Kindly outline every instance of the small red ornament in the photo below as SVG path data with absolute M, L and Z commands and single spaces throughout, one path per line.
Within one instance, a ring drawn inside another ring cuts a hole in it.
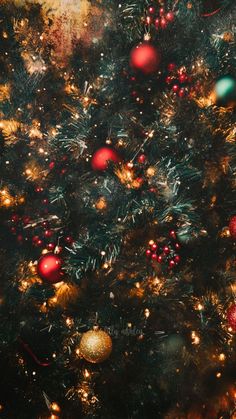
M 49 164 L 49 168 L 50 170 L 54 169 L 55 165 L 55 162 L 53 161 L 52 160 Z
M 167 20 L 163 17 L 162 16 L 160 23 L 161 28 L 164 29 L 167 27 Z
M 56 245 L 54 243 L 50 243 L 47 245 L 47 249 L 50 251 L 53 251 L 55 249 Z
M 168 70 L 169 72 L 173 72 L 174 71 L 176 67 L 175 63 L 169 63 L 168 66 Z
M 163 251 L 167 256 L 170 252 L 170 248 L 168 246 L 164 246 Z
M 130 55 L 130 66 L 137 70 L 139 70 L 146 74 L 150 74 L 156 71 L 160 62 L 160 58 L 158 52 L 155 47 L 148 43 L 143 43 L 133 48 Z
M 51 230 L 45 230 L 44 235 L 46 238 L 50 238 L 53 234 L 53 231 Z
M 102 147 L 95 152 L 92 157 L 91 163 L 93 170 L 97 170 L 102 171 L 107 169 L 109 162 L 109 161 L 113 161 L 114 163 L 118 163 L 120 160 L 120 158 L 116 151 L 108 147 Z
M 150 6 L 148 10 L 150 14 L 151 12 L 151 14 L 155 13 L 155 8 L 152 6 Z
M 229 325 L 235 333 L 236 331 L 236 305 L 235 303 L 233 304 L 228 308 L 227 313 L 227 320 L 229 324 Z
M 156 29 L 158 29 L 160 25 L 160 20 L 161 19 L 157 18 L 155 20 L 155 25 Z
M 184 88 L 181 88 L 178 93 L 178 95 L 181 99 L 182 98 L 185 96 L 185 92 L 186 93 Z
M 171 230 L 169 234 L 172 239 L 176 239 L 176 232 L 173 230 Z
M 11 220 L 14 224 L 15 223 L 19 222 L 20 218 L 18 214 L 14 214 L 11 216 Z
M 236 215 L 232 216 L 229 222 L 229 228 L 230 234 L 233 239 L 236 239 Z
M 172 22 L 174 19 L 174 13 L 170 11 L 170 12 L 167 13 L 166 16 L 165 15 L 167 21 Z
M 42 279 L 49 283 L 53 284 L 62 281 L 64 275 L 62 269 L 62 262 L 61 258 L 57 255 L 52 253 L 47 253 L 49 254 L 44 255 L 40 258 L 38 262 L 37 269 L 38 274 L 41 278 Z
M 177 93 L 179 90 L 179 86 L 175 84 L 176 85 L 173 85 L 172 89 L 174 93 Z
M 152 253 L 150 249 L 147 249 L 146 252 L 146 256 L 149 257 L 150 257 Z
M 144 164 L 146 162 L 146 158 L 145 154 L 141 154 L 140 156 L 139 154 L 138 161 L 140 164 Z
M 74 241 L 72 237 L 70 236 L 66 236 L 64 239 L 65 242 L 69 245 L 73 244 Z
M 175 261 L 174 260 L 170 260 L 169 262 L 169 266 L 171 269 L 174 268 L 175 264 Z

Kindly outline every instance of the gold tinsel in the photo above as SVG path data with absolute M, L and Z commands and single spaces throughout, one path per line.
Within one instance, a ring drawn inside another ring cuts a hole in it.
M 112 341 L 110 336 L 104 331 L 95 328 L 85 333 L 84 333 L 81 339 L 80 344 L 79 351 L 82 356 L 88 361 L 92 363 L 99 363 L 104 361 L 110 356 L 112 349 Z

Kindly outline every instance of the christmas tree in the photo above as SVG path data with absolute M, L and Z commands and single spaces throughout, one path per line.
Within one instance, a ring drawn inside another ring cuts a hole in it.
M 235 190 L 236 158 L 235 142 L 236 68 L 235 28 L 236 6 L 231 0 L 141 0 L 25 1 L 1 0 L 0 5 L 0 76 L 1 185 L 0 190 L 1 233 L 1 293 L 0 297 L 1 319 L 0 335 L 1 367 L 0 417 L 7 419 L 66 419 L 89 418 L 114 419 L 200 419 L 235 418 L 236 384 L 235 354 L 236 310 L 235 292 L 236 200 Z

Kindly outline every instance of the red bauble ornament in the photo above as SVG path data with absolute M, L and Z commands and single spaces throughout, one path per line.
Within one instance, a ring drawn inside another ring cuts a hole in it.
M 62 269 L 62 262 L 61 258 L 57 255 L 52 253 L 47 253 L 49 254 L 44 255 L 39 259 L 37 267 L 37 271 L 39 276 L 45 281 L 52 284 L 62 281 L 64 275 Z
M 116 151 L 108 147 L 103 147 L 99 149 L 93 154 L 93 156 L 91 162 L 91 163 L 93 170 L 100 170 L 98 171 L 106 170 L 110 161 L 117 163 L 120 161 L 120 158 Z
M 172 22 L 174 19 L 174 13 L 171 11 L 167 13 L 165 17 L 167 21 Z
M 236 215 L 232 216 L 229 222 L 229 228 L 230 234 L 233 239 L 236 239 Z
M 160 58 L 158 52 L 155 47 L 148 43 L 143 43 L 133 48 L 130 55 L 130 66 L 137 70 L 139 70 L 146 74 L 150 74 L 156 71 L 160 62 Z
M 235 333 L 236 331 L 236 305 L 235 303 L 231 305 L 227 311 L 227 320 L 230 326 Z
M 146 155 L 144 154 L 142 154 L 138 156 L 138 161 L 140 164 L 144 164 L 146 161 Z

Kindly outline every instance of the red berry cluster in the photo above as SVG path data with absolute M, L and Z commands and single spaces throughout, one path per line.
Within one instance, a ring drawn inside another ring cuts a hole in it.
M 191 81 L 192 82 L 191 78 L 187 73 L 185 67 L 180 67 L 182 68 L 177 69 L 175 64 L 171 62 L 168 66 L 168 75 L 166 78 L 166 84 L 169 85 L 174 93 L 181 97 L 187 96 L 192 89 L 190 86 Z
M 58 253 L 63 249 L 57 246 L 57 240 L 56 234 L 54 230 L 50 228 L 50 223 L 46 220 L 41 222 L 34 225 L 30 217 L 26 215 L 22 216 L 16 214 L 12 214 L 10 221 L 11 226 L 10 229 L 12 234 L 16 235 L 17 241 L 21 244 L 26 241 L 27 242 L 31 241 L 33 246 L 38 247 L 44 247 L 48 249 L 46 250 L 53 251 L 57 247 Z M 74 241 L 72 237 L 68 235 L 61 238 L 65 246 L 69 246 L 73 244 Z M 32 225 L 29 229 L 25 227 L 30 224 Z
M 176 234 L 174 230 L 171 230 L 169 234 L 170 239 L 158 243 L 152 240 L 149 241 L 149 247 L 146 251 L 146 256 L 153 261 L 163 265 L 172 269 L 176 267 L 180 262 L 180 257 L 178 253 L 180 249 L 180 244 L 176 240 Z
M 146 24 L 151 25 L 149 24 L 154 24 L 156 30 L 165 29 L 168 25 L 170 23 L 174 21 L 174 11 L 168 11 L 167 13 L 163 7 L 159 8 L 159 9 L 152 5 L 148 7 L 148 13 L 145 20 Z

